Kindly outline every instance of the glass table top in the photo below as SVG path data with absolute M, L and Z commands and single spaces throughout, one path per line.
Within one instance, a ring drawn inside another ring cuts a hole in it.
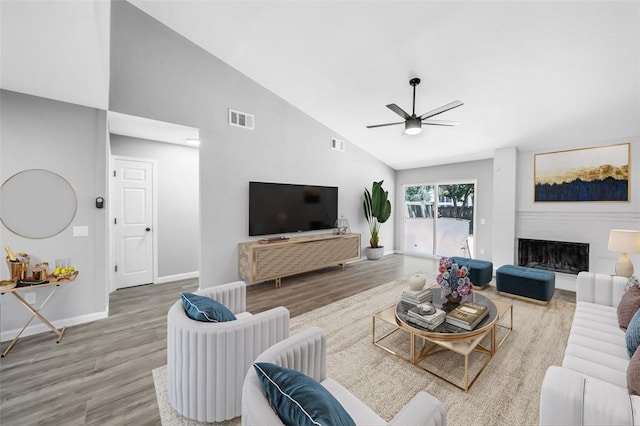
M 431 334 L 458 334 L 460 335 L 472 333 L 476 333 L 493 323 L 497 316 L 497 310 L 495 304 L 488 298 L 476 292 L 472 292 L 469 296 L 463 297 L 462 302 L 468 301 L 487 306 L 489 309 L 489 314 L 477 324 L 473 330 L 467 330 L 448 323 L 445 321 L 433 330 L 429 329 L 408 321 L 408 310 L 415 305 L 401 301 L 396 305 L 396 317 L 400 322 L 409 327 Z M 433 297 L 431 302 L 434 307 L 441 309 L 447 312 L 451 311 L 455 306 L 442 297 L 440 287 L 433 287 L 431 290 Z

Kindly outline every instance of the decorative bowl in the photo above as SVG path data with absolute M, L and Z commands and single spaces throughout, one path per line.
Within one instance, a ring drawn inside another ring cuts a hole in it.
M 63 280 L 70 280 L 74 279 L 78 275 L 78 271 L 77 270 L 75 271 L 66 273 L 56 274 L 52 274 L 54 278 L 58 281 Z
M 0 291 L 5 290 L 11 289 L 17 286 L 17 282 L 12 281 L 8 280 L 1 280 L 0 283 Z

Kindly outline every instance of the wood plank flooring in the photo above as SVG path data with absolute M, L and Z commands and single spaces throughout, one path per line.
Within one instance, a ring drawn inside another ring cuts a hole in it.
M 142 286 L 119 290 L 110 295 L 110 318 L 68 328 L 61 343 L 56 345 L 52 332 L 22 338 L 9 354 L 0 360 L 0 424 L 5 425 L 159 425 L 160 421 L 151 371 L 166 364 L 166 313 L 182 291 L 192 291 L 198 288 L 197 280 Z M 275 289 L 272 282 L 248 287 L 247 294 L 248 311 L 259 312 L 275 306 L 286 306 L 290 311 L 292 317 L 368 289 L 419 271 L 436 271 L 434 260 L 398 255 L 389 255 L 378 261 L 363 261 L 350 264 L 345 272 L 336 267 L 283 279 L 282 288 Z M 556 297 L 575 302 L 575 293 L 556 291 Z M 2 349 L 9 343 L 3 342 Z

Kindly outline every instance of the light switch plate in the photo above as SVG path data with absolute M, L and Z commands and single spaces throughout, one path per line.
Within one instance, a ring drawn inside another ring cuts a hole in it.
M 76 237 L 87 237 L 89 234 L 88 226 L 74 226 L 73 229 L 73 236 Z

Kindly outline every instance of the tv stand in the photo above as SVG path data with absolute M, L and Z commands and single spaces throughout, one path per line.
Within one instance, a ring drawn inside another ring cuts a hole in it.
M 244 242 L 238 244 L 238 267 L 240 278 L 251 284 L 275 279 L 275 288 L 280 287 L 283 277 L 337 265 L 341 265 L 344 270 L 348 261 L 359 260 L 361 256 L 361 241 L 360 234 L 318 234 L 308 236 L 294 237 L 271 244 L 265 244 L 258 241 Z

